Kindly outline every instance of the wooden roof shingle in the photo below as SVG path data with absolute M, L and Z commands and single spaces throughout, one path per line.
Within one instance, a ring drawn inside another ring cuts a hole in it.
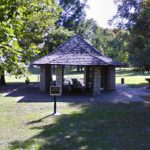
M 33 62 L 34 65 L 42 65 L 46 64 L 59 65 L 109 65 L 118 66 L 122 66 L 123 64 L 117 61 L 112 60 L 112 58 L 109 58 L 103 55 L 103 54 L 88 43 L 82 38 L 81 37 L 76 35 L 68 40 L 63 44 L 61 45 L 51 53 Z

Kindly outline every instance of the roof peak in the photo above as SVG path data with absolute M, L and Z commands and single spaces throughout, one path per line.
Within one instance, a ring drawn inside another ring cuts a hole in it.
M 88 42 L 78 35 L 74 35 L 65 42 L 59 46 L 52 52 L 40 59 L 34 62 L 34 64 L 53 64 L 72 65 L 121 65 L 117 62 L 112 60 L 112 59 L 105 56 L 99 51 L 90 44 Z
M 78 35 L 73 36 L 79 38 L 82 40 L 87 44 L 93 49 L 97 52 L 100 53 L 101 56 L 105 56 L 101 53 L 103 52 L 99 52 L 101 51 L 92 46 L 92 44 L 91 44 L 83 38 L 77 34 Z M 73 38 L 73 37 L 72 36 L 72 38 Z
M 79 35 L 75 35 L 71 37 L 62 44 L 60 45 L 54 50 L 50 53 L 49 54 L 49 55 L 60 52 L 61 54 L 61 52 L 64 53 L 68 52 L 71 53 L 89 53 L 89 54 L 97 56 L 97 55 L 100 56 L 104 56 L 100 51 L 95 48 L 88 42 L 80 36 Z M 70 46 L 67 49 L 63 47 L 69 46 L 68 45 Z

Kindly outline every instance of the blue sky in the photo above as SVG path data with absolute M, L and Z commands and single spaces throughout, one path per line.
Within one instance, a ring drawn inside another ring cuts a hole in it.
M 117 12 L 117 8 L 113 2 L 113 0 L 88 0 L 88 4 L 90 8 L 89 9 L 88 8 L 86 12 L 87 14 L 87 18 L 92 18 L 96 20 L 99 26 L 103 27 L 104 28 L 108 28 L 106 27 L 110 28 L 108 24 L 107 25 L 107 21 L 113 17 L 116 13 Z

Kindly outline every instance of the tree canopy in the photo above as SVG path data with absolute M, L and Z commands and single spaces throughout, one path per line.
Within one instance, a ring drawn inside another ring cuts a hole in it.
M 128 61 L 128 45 L 127 47 L 128 40 L 129 33 L 123 30 L 122 30 L 104 29 L 98 26 L 98 25 L 95 20 L 91 19 L 88 20 L 85 20 L 80 23 L 75 32 L 81 36 L 89 42 L 96 48 L 109 57 L 110 57 L 119 61 L 126 62 Z
M 44 56 L 56 49 L 58 46 L 62 44 L 72 36 L 76 34 L 72 31 L 67 31 L 69 30 L 63 27 L 58 27 L 60 28 L 57 28 L 53 30 L 47 35 L 45 40 L 43 48 L 42 46 L 40 50 L 41 52 L 40 57 L 43 56 Z
M 55 23 L 58 19 L 61 11 L 61 9 L 55 1 L 51 0 L 43 0 L 42 3 L 38 0 L 30 0 L 26 1 L 18 0 L 1 0 L 0 3 L 0 58 L 0 73 L 2 74 L 4 69 L 5 70 L 9 73 L 17 75 L 19 74 L 23 74 L 25 69 L 24 65 L 29 61 L 36 55 L 39 53 L 38 48 L 38 44 L 41 40 L 47 34 L 52 30 L 55 25 Z
M 85 10 L 85 9 L 87 6 L 86 4 L 87 0 L 59 0 L 59 5 L 62 7 L 63 11 L 61 13 L 59 21 L 57 23 L 58 26 L 63 26 L 68 29 L 70 30 L 74 30 L 75 26 L 76 28 L 80 22 L 80 21 L 84 20 L 86 15 Z
M 149 46 L 150 40 L 150 1 L 148 0 L 125 0 L 119 1 L 121 0 L 115 0 L 115 1 L 118 6 L 118 11 L 116 15 L 113 19 L 113 23 L 117 22 L 118 27 L 127 29 L 130 33 L 131 35 L 129 45 L 129 59 L 131 63 L 135 66 L 139 67 L 143 67 L 149 65 L 150 65 L 150 44 Z
M 44 56 L 44 55 L 49 53 L 61 44 L 65 42 L 68 38 L 74 35 L 75 33 L 76 28 L 79 26 L 80 22 L 84 20 L 86 15 L 85 13 L 86 3 L 87 0 L 59 0 L 59 5 L 62 9 L 60 16 L 58 20 L 55 24 L 56 24 L 56 28 L 47 34 L 46 39 L 45 37 L 44 43 L 45 43 L 41 50 L 42 52 L 40 56 Z

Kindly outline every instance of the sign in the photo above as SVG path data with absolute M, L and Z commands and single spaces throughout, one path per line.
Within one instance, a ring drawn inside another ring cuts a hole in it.
M 62 92 L 61 87 L 62 86 L 50 86 L 50 95 L 53 96 L 60 96 Z

